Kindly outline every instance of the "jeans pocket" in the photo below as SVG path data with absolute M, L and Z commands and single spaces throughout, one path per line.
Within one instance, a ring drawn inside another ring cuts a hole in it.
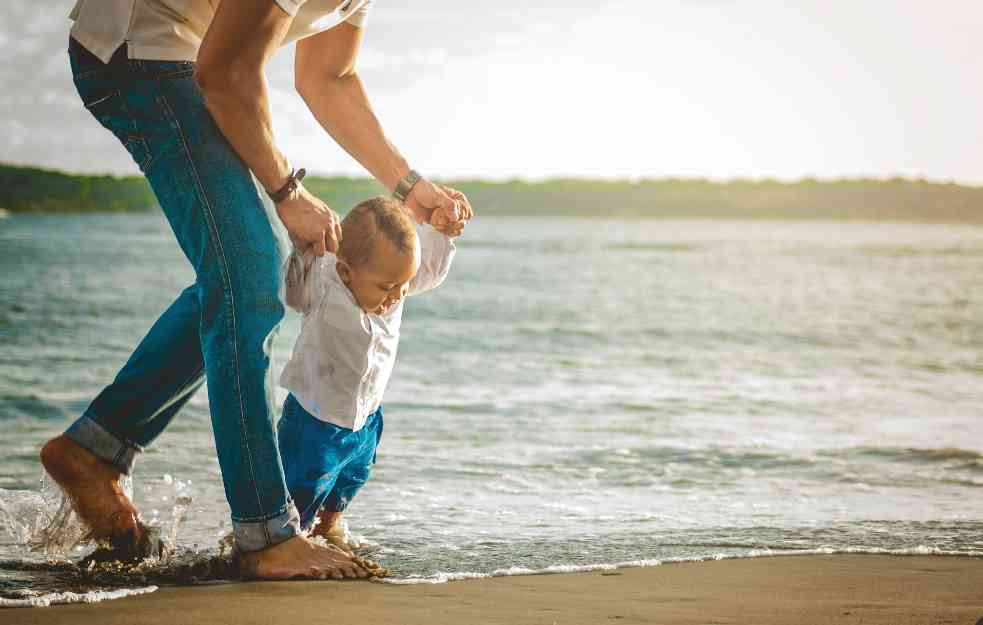
M 145 171 L 151 160 L 151 154 L 145 139 L 139 133 L 135 122 L 127 107 L 123 93 L 119 90 L 110 90 L 94 95 L 90 95 L 88 100 L 84 100 L 84 106 L 96 119 L 100 124 L 113 133 L 129 152 L 141 171 Z

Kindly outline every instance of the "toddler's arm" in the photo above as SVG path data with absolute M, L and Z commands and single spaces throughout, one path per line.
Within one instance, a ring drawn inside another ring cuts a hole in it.
M 421 263 L 417 274 L 410 282 L 407 293 L 409 295 L 414 295 L 437 287 L 443 282 L 449 272 L 451 263 L 456 252 L 456 248 L 451 237 L 441 233 L 429 224 L 424 224 L 417 229 L 421 247 Z
M 285 297 L 287 305 L 298 312 L 306 314 L 310 310 L 312 297 L 312 270 L 316 257 L 310 249 L 301 252 L 294 248 L 286 262 L 286 266 L 284 271 L 286 292 Z

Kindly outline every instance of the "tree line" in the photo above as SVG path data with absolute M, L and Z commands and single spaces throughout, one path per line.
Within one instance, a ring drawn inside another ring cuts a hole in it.
M 983 187 L 905 178 L 878 179 L 860 178 L 821 180 L 806 178 L 792 183 L 768 179 L 719 181 L 700 179 L 660 178 L 633 180 L 554 179 L 539 181 L 514 180 L 504 181 L 464 180 L 447 181 L 467 194 L 480 215 L 553 215 L 607 217 L 835 219 L 983 223 Z M 137 176 L 79 175 L 44 169 L 0 164 L 0 208 L 13 212 L 98 212 L 155 210 L 156 200 L 144 177 Z M 369 178 L 309 176 L 304 182 L 308 189 L 342 214 L 364 198 L 386 191 Z

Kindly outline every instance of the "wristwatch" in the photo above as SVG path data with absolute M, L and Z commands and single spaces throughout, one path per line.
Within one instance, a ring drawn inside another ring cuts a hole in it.
M 408 173 L 400 179 L 393 191 L 392 196 L 402 202 L 405 202 L 410 192 L 416 183 L 420 181 L 422 177 L 419 173 L 412 169 L 410 169 Z

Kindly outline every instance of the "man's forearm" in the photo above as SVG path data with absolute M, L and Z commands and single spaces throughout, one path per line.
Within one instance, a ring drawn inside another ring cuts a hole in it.
M 219 127 L 222 133 L 267 191 L 274 192 L 281 186 L 290 174 L 289 164 L 274 142 L 266 82 L 260 69 L 245 68 L 240 71 L 227 71 L 218 76 L 198 77 L 207 108 Z
M 334 78 L 323 78 L 317 81 L 308 81 L 299 92 L 319 123 L 339 145 L 361 164 L 382 184 L 391 191 L 402 177 L 409 171 L 409 166 L 397 149 L 386 137 L 380 124 L 373 111 L 361 81 L 356 73 L 350 73 L 342 77 Z

